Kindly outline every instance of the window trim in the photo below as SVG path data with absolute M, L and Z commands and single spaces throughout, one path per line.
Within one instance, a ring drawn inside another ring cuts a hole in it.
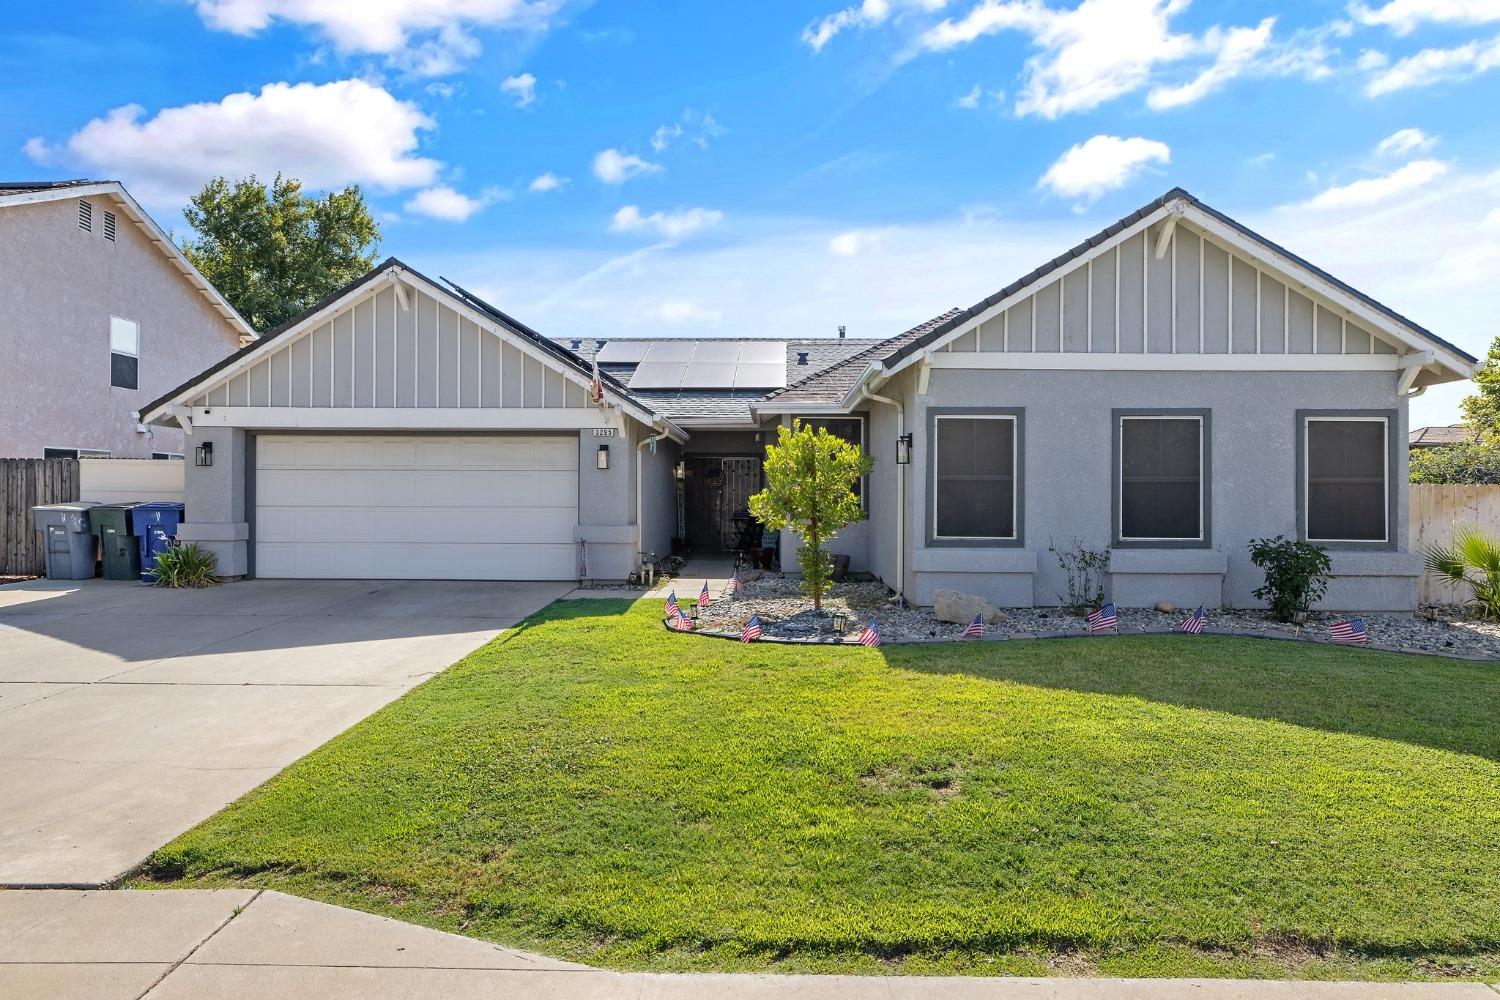
M 1112 428 L 1111 483 L 1111 545 L 1116 548 L 1174 549 L 1204 549 L 1212 547 L 1212 411 L 1208 408 L 1116 408 L 1111 411 Z M 1143 538 L 1122 536 L 1123 507 L 1123 428 L 1126 419 L 1196 419 L 1200 426 L 1199 497 L 1199 536 L 1195 538 Z
M 1298 539 L 1332 550 L 1396 550 L 1397 544 L 1393 530 L 1398 522 L 1397 472 L 1399 465 L 1396 440 L 1400 429 L 1397 409 L 1304 409 L 1296 411 L 1295 437 L 1296 443 L 1296 527 Z M 1343 422 L 1376 421 L 1384 423 L 1386 441 L 1383 470 L 1386 499 L 1383 539 L 1377 540 L 1311 538 L 1308 531 L 1309 505 L 1308 435 L 1310 423 L 1316 420 Z
M 82 447 L 69 447 L 43 446 L 44 459 L 47 451 L 62 452 L 71 452 L 71 455 L 51 456 L 51 458 L 69 458 L 76 460 L 87 458 L 112 458 L 112 451 L 108 449 L 98 449 Z
M 113 389 L 117 388 L 126 391 L 139 391 L 139 370 L 142 346 L 142 331 L 140 322 L 111 313 L 110 317 L 109 340 L 109 350 L 111 361 L 110 386 Z M 119 385 L 114 381 L 113 360 L 116 355 L 134 360 L 136 364 L 135 387 Z M 115 349 L 114 341 L 114 327 L 116 322 L 130 324 L 135 328 L 135 348 L 134 352 Z
M 814 421 L 830 422 L 844 420 L 858 421 L 860 427 L 858 444 L 863 454 L 868 455 L 868 428 L 865 413 L 835 414 L 825 414 L 818 415 L 798 414 L 791 417 L 792 421 L 800 420 L 810 427 Z M 869 475 L 860 477 L 859 498 L 862 510 L 868 513 Z
M 1025 457 L 1025 407 L 929 407 L 927 411 L 925 515 L 925 547 L 1021 548 L 1025 546 L 1024 491 Z M 946 418 L 1009 420 L 1013 428 L 1013 536 L 946 536 L 937 534 L 937 462 L 939 421 Z

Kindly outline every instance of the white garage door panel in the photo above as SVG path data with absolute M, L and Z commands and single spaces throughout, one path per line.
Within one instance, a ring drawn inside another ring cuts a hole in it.
M 577 577 L 577 439 L 549 437 L 262 436 L 256 440 L 256 574 L 265 577 L 344 578 L 569 580 Z

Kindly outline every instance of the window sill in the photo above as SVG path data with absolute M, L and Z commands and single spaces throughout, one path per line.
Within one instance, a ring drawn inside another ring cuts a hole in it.
M 1110 573 L 1115 574 L 1193 574 L 1222 575 L 1227 572 L 1228 558 L 1225 552 L 1207 548 L 1115 547 L 1110 550 Z
M 1038 560 L 1036 552 L 1013 546 L 975 546 L 960 547 L 920 548 L 912 553 L 911 568 L 913 572 L 947 572 L 1016 573 L 1033 574 L 1037 571 Z

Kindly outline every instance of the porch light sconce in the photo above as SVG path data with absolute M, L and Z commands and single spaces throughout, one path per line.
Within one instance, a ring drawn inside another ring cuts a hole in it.
M 678 462 L 673 469 L 674 478 L 679 482 L 683 481 L 685 477 L 685 463 L 681 462 Z
M 909 432 L 898 437 L 896 442 L 897 448 L 896 461 L 898 465 L 906 465 L 910 463 L 913 438 L 912 434 Z
M 199 467 L 211 467 L 213 464 L 213 447 L 212 442 L 206 442 L 195 447 L 195 465 Z
M 599 470 L 607 470 L 609 467 L 609 446 L 605 444 L 598 445 L 596 456 L 596 468 Z

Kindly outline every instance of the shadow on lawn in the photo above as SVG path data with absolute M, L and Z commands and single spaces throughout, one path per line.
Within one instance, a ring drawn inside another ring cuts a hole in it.
M 1176 706 L 1224 712 L 1255 719 L 1277 721 L 1326 731 L 1380 738 L 1500 760 L 1500 666 L 1423 657 L 1242 638 L 1199 636 L 1139 636 L 891 648 L 882 651 L 890 667 L 922 673 L 957 674 L 1077 692 L 1141 698 Z

